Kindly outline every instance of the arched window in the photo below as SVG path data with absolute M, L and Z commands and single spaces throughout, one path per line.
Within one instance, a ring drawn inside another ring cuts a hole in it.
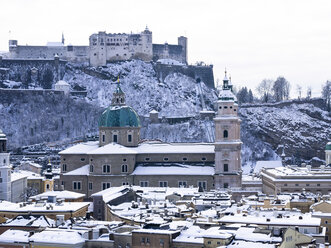
M 94 171 L 94 167 L 91 163 L 90 168 L 90 172 L 93 172 Z
M 128 166 L 125 164 L 124 163 L 121 167 L 122 174 L 123 173 L 127 173 L 128 171 Z
M 103 173 L 110 173 L 111 171 L 110 165 L 103 165 Z
M 228 138 L 228 131 L 226 130 L 224 130 L 223 135 L 224 138 Z

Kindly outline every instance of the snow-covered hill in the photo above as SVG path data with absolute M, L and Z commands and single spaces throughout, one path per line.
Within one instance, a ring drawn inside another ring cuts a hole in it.
M 69 65 L 63 79 L 73 86 L 78 85 L 87 89 L 89 99 L 100 106 L 106 107 L 110 104 L 113 92 L 116 86 L 117 77 L 120 77 L 121 86 L 126 94 L 126 98 L 127 104 L 135 108 L 139 115 L 146 115 L 153 109 L 159 111 L 161 116 L 190 116 L 195 115 L 202 110 L 202 106 L 200 98 L 200 89 L 194 78 L 189 77 L 179 73 L 169 74 L 162 83 L 158 78 L 154 70 L 152 64 L 137 60 L 129 61 L 108 64 L 108 68 L 96 69 L 94 68 L 87 70 L 83 67 Z M 214 102 L 217 98 L 215 91 L 209 88 L 204 83 L 200 83 L 206 106 L 206 110 L 211 110 Z

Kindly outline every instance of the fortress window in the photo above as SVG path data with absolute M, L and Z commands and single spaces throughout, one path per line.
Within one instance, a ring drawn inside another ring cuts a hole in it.
M 228 132 L 229 131 L 225 130 L 223 132 L 223 138 L 228 138 Z
M 123 173 L 127 173 L 128 171 L 128 166 L 125 164 L 124 163 L 121 167 L 121 172 Z
M 103 190 L 107 189 L 111 187 L 111 183 L 109 182 L 103 182 L 102 185 L 102 190 Z
M 236 109 L 233 110 L 236 111 Z
M 85 161 L 85 158 L 81 158 L 81 161 Z
M 320 184 L 317 184 L 317 186 L 320 186 Z
M 166 157 L 162 160 L 166 161 L 170 160 Z
M 227 109 L 229 107 L 225 106 L 224 105 L 224 109 Z
M 189 160 L 185 157 L 182 157 L 184 158 L 181 160 L 186 161 Z
M 228 172 L 228 164 L 224 164 L 224 172 Z
M 132 135 L 130 133 L 128 136 L 128 142 L 132 142 Z
M 220 109 L 222 109 L 221 105 L 219 108 Z
M 95 56 L 98 54 L 94 53 L 94 57 Z
M 140 186 L 143 187 L 148 187 L 149 186 L 149 182 L 147 181 L 140 181 Z
M 63 158 L 63 161 L 66 161 L 66 158 Z
M 124 157 L 123 162 L 126 162 L 128 160 L 125 158 Z
M 230 109 L 232 109 L 232 106 L 230 106 Z
M 123 187 L 125 185 L 129 185 L 129 182 L 122 182 Z
M 224 183 L 224 188 L 228 188 L 229 187 L 228 183 Z
M 207 187 L 207 182 L 205 181 L 198 181 L 197 185 L 199 188 L 206 189 Z
M 168 187 L 168 182 L 166 181 L 159 181 L 159 187 Z
M 201 158 L 202 161 L 206 161 L 207 159 L 204 157 Z
M 93 172 L 94 170 L 94 166 L 92 165 L 90 165 L 90 172 Z
M 118 134 L 114 134 L 113 137 L 113 142 L 117 143 L 118 142 L 117 135 Z
M 147 157 L 146 156 L 145 161 L 149 161 L 150 159 L 151 158 Z
M 103 165 L 103 173 L 110 173 L 111 171 L 111 169 L 110 165 Z
M 67 165 L 66 164 L 62 164 L 62 172 L 66 172 L 67 170 Z
M 89 190 L 93 190 L 93 183 L 91 182 L 88 183 L 88 188 Z
M 295 186 L 299 186 L 299 184 L 295 184 Z
M 187 182 L 185 181 L 179 181 L 178 183 L 178 187 L 186 187 L 187 186 Z

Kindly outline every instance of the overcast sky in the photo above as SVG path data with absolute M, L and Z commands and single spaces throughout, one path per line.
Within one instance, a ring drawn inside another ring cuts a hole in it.
M 254 90 L 259 82 L 265 78 L 275 79 L 280 75 L 285 77 L 292 85 L 291 92 L 292 97 L 297 96 L 296 85 L 301 84 L 305 94 L 307 86 L 312 85 L 314 97 L 320 95 L 322 84 L 331 79 L 331 0 L 323 0 L 210 0 L 85 0 L 0 0 L 0 51 L 8 51 L 8 38 L 17 39 L 19 44 L 44 45 L 48 41 L 60 41 L 63 30 L 67 44 L 80 45 L 88 45 L 88 38 L 90 34 L 100 31 L 115 32 L 141 32 L 147 24 L 153 35 L 153 43 L 177 43 L 177 37 L 183 35 L 188 37 L 188 59 L 190 64 L 199 61 L 214 65 L 214 78 L 223 79 L 225 66 L 231 75 L 233 83 L 238 86 L 246 86 Z

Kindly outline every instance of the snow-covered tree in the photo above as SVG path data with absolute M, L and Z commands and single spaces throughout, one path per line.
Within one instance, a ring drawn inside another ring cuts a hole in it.
M 322 91 L 322 98 L 324 99 L 327 109 L 327 111 L 331 112 L 331 81 L 327 81 L 323 86 Z

